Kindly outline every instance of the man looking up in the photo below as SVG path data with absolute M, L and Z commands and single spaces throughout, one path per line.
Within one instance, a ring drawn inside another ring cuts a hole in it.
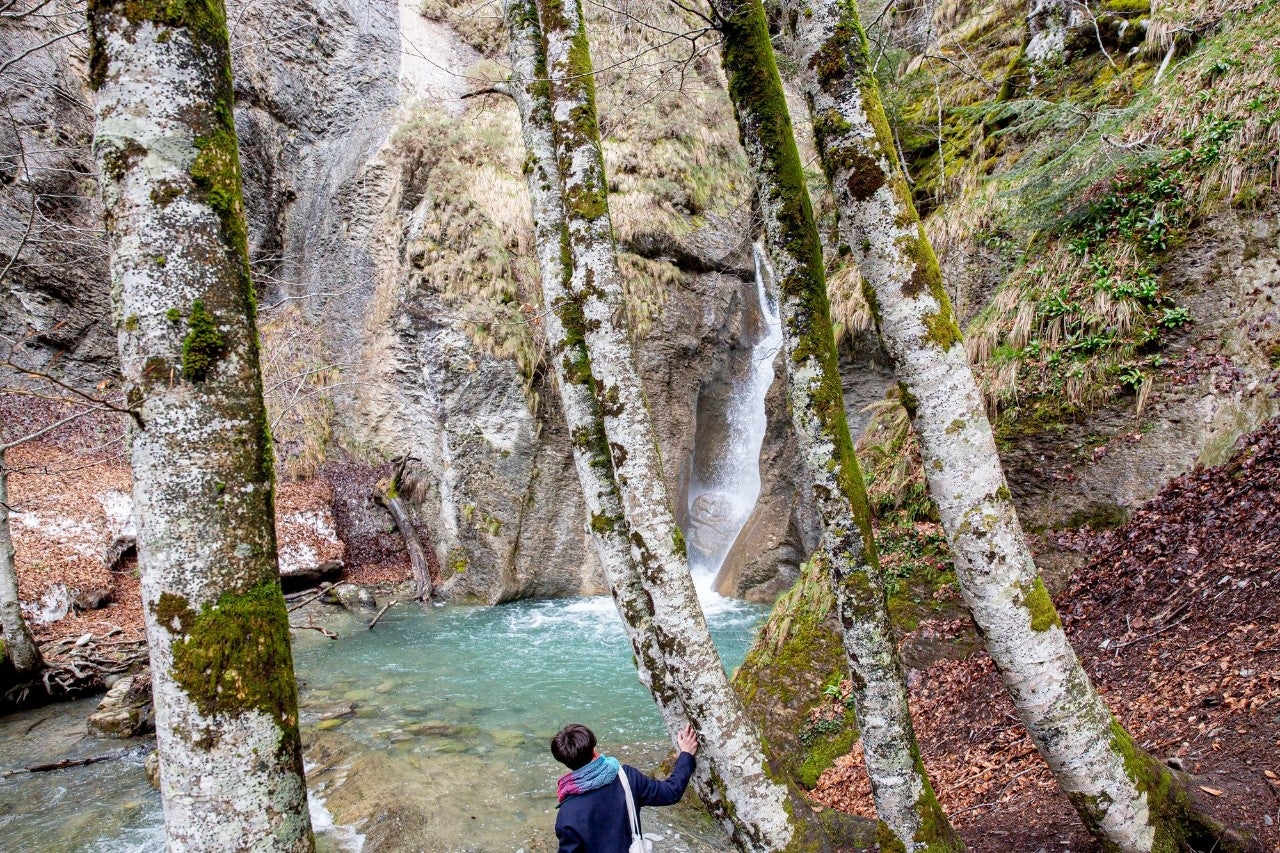
M 697 736 L 689 724 L 676 740 L 680 751 L 671 774 L 665 781 L 658 781 L 611 757 L 603 756 L 596 750 L 597 739 L 590 729 L 580 724 L 569 724 L 551 739 L 551 754 L 572 771 L 559 779 L 557 789 L 559 803 L 555 829 L 559 844 L 558 853 L 627 853 L 632 840 L 632 834 L 625 794 L 619 776 L 625 773 L 637 810 L 643 806 L 662 806 L 677 803 L 683 795 L 695 766 L 694 756 L 698 747 Z

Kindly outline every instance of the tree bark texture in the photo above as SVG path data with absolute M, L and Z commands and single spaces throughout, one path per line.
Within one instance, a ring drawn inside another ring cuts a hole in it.
M 312 851 L 314 847 L 303 774 L 287 614 L 279 583 L 274 525 L 272 456 L 260 376 L 254 299 L 249 275 L 227 31 L 222 0 L 157 3 L 136 0 L 94 0 L 89 5 L 91 83 L 97 91 L 94 151 L 100 173 L 110 253 L 115 322 L 127 403 L 136 416 L 129 433 L 141 584 L 152 670 L 166 833 L 169 851 Z
M 0 447 L 0 624 L 3 628 L 4 642 L 3 656 L 7 656 L 16 673 L 20 676 L 32 675 L 44 664 L 39 650 L 22 615 L 19 597 L 15 561 L 15 552 L 12 540 L 8 500 L 7 473 L 4 456 L 5 448 Z
M 590 358 L 586 351 L 581 311 L 565 289 L 571 270 L 563 254 L 567 238 L 561 181 L 558 170 L 544 49 L 535 0 L 506 0 L 504 10 L 510 38 L 509 55 L 512 67 L 511 93 L 519 112 L 528 158 L 527 174 L 543 304 L 547 311 L 544 330 L 564 416 L 573 440 L 573 456 L 588 515 L 587 524 L 635 656 L 639 680 L 654 698 L 673 743 L 687 721 L 681 702 L 666 675 L 666 667 L 652 627 L 653 610 L 632 559 L 623 510 L 614 475 L 599 408 L 594 397 Z M 708 778 L 703 761 L 694 779 L 701 791 Z M 714 795 L 708 785 L 705 794 Z
M 823 850 L 827 845 L 808 805 L 768 766 L 759 738 L 727 678 L 711 638 L 688 570 L 683 539 L 674 521 L 652 424 L 634 363 L 607 200 L 607 192 L 595 106 L 595 90 L 586 31 L 579 0 L 538 0 L 537 7 L 545 45 L 552 124 L 566 220 L 563 249 L 571 269 L 560 319 L 581 327 L 589 365 L 570 365 L 580 379 L 588 376 L 604 425 L 603 443 L 595 431 L 576 430 L 573 439 L 599 461 L 607 445 L 620 495 L 633 563 L 652 606 L 652 632 L 666 665 L 663 671 L 651 671 L 654 692 L 673 691 L 701 736 L 703 758 L 710 770 L 709 786 L 720 794 L 706 805 L 739 848 L 745 851 Z
M 1072 649 L 1024 539 L 991 430 L 932 247 L 926 237 L 898 162 L 855 6 L 842 0 L 785 0 L 786 19 L 795 32 L 795 52 L 820 154 L 836 199 L 842 236 L 859 266 L 884 345 L 905 388 L 904 399 L 921 443 L 925 474 L 950 545 L 961 590 L 992 657 L 1035 744 L 1090 829 L 1111 851 L 1174 851 L 1193 836 L 1221 837 L 1220 827 L 1195 815 L 1185 787 L 1167 768 L 1141 751 L 1107 709 Z M 1230 849 L 1226 835 L 1217 849 Z
M 714 0 L 723 37 L 723 62 L 744 148 L 755 179 L 764 222 L 766 282 L 774 284 L 778 294 L 793 424 L 823 523 L 822 547 L 829 569 L 854 689 L 855 708 L 878 814 L 897 844 L 908 850 L 963 850 L 943 813 L 924 770 L 911 722 L 903 670 L 891 629 L 885 592 L 872 537 L 865 487 L 848 428 L 829 311 L 820 242 L 761 2 Z

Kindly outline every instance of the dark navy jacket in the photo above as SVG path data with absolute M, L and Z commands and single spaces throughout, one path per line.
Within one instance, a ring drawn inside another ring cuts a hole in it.
M 560 853 L 626 853 L 631 842 L 630 826 L 622 783 L 616 778 L 612 783 L 585 793 L 569 796 L 560 804 L 555 827 Z M 680 801 L 695 766 L 694 756 L 681 751 L 669 778 L 659 782 L 625 764 L 621 771 L 626 773 L 637 807 L 670 805 Z

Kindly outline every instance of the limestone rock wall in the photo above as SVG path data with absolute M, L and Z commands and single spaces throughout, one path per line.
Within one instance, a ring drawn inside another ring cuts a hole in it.
M 534 262 L 518 122 L 513 105 L 502 96 L 463 97 L 501 74 L 501 27 L 479 2 L 428 9 L 408 0 L 228 0 L 245 200 L 273 418 L 306 408 L 299 424 L 274 425 L 284 471 L 319 467 L 289 464 L 300 451 L 377 461 L 409 455 L 408 489 L 441 571 L 445 596 L 482 601 L 604 592 L 552 383 L 543 368 Z M 711 208 L 739 206 L 749 189 L 727 154 L 736 138 L 714 61 L 702 58 L 691 66 L 699 92 L 676 128 L 712 103 L 720 162 L 711 162 L 670 129 L 656 128 L 652 145 L 642 118 L 632 118 L 631 74 L 600 75 L 602 111 L 612 126 L 609 156 L 641 367 L 660 435 L 671 495 L 681 506 L 701 394 L 708 389 L 706 366 L 733 344 L 744 263 L 723 260 L 749 242 L 745 219 L 708 219 Z M 33 54 L 5 75 L 17 82 L 4 100 L 18 121 L 0 132 L 5 154 L 0 232 L 6 253 L 17 251 L 33 195 L 38 203 L 37 238 L 24 247 L 0 297 L 4 334 L 29 340 L 28 358 L 86 386 L 113 376 L 115 357 L 106 256 L 90 154 L 92 119 L 82 36 L 71 36 Z M 775 392 L 772 407 L 777 424 L 767 442 L 766 502 L 738 554 L 730 593 L 758 587 L 760 598 L 787 584 L 809 537 L 798 490 L 788 475 L 785 401 Z M 0 30 L 7 57 L 73 29 L 84 7 L 70 2 L 57 23 L 41 18 Z M 647 35 L 623 24 L 600 37 L 596 50 L 607 66 Z M 309 373 L 324 374 L 322 383 L 295 380 Z

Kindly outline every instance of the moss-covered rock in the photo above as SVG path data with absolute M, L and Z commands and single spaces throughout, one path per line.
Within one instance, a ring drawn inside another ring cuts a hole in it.
M 835 610 L 830 578 L 818 560 L 803 564 L 798 582 L 778 600 L 771 615 L 741 667 L 735 672 L 733 681 L 750 714 L 766 738 L 769 754 L 790 776 L 806 787 L 813 787 L 822 771 L 851 749 L 858 736 L 851 715 L 841 716 L 838 725 L 816 729 L 810 723 L 814 711 L 830 701 L 823 688 L 846 678 L 848 669 Z

